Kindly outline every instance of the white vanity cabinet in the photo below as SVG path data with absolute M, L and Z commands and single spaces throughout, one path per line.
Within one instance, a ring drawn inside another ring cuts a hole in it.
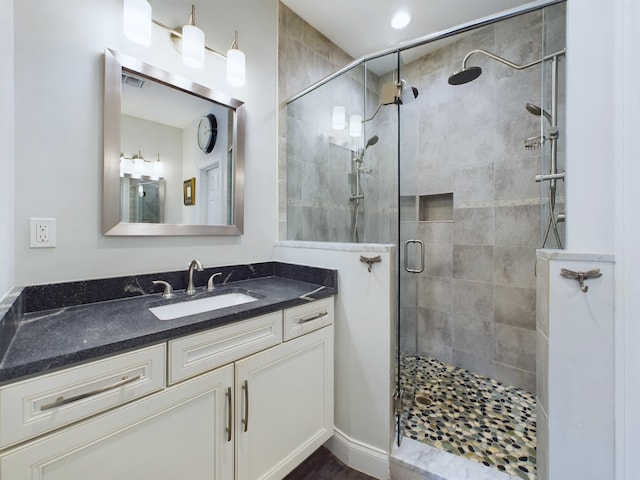
M 117 479 L 156 480 L 227 480 L 280 479 L 292 470 L 333 434 L 333 297 L 283 311 L 257 317 L 153 346 L 8 385 L 0 388 L 0 426 L 0 456 L 0 480 L 110 480 Z
M 333 297 L 183 338 L 169 342 L 169 378 L 173 381 L 186 378 L 234 359 L 235 385 L 233 392 L 235 411 L 233 434 L 235 441 L 235 480 L 281 479 L 333 435 L 333 403 L 334 387 L 333 366 L 333 322 L 334 310 Z
M 237 362 L 235 387 L 236 395 L 236 480 L 271 479 L 281 479 L 333 435 L 333 326 L 331 325 Z
M 228 366 L 192 379 L 176 386 L 58 431 L 7 452 L 0 457 L 0 478 L 10 480 L 130 480 L 174 480 L 178 479 L 201 480 L 227 480 L 233 478 L 233 441 L 229 441 L 225 431 L 230 414 L 227 393 L 233 381 L 233 366 Z

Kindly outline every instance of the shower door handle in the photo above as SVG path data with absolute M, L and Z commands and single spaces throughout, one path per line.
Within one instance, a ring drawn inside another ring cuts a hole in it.
M 406 272 L 413 273 L 422 273 L 425 267 L 424 254 L 424 241 L 415 239 L 405 241 L 404 252 L 404 268 Z M 420 252 L 420 265 L 418 269 L 409 268 L 408 264 L 409 244 L 418 244 L 420 248 L 419 250 Z

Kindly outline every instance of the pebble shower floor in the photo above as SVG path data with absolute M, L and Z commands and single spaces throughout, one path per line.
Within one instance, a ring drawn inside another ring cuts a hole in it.
M 536 435 L 535 396 L 521 389 L 504 385 L 497 381 L 436 360 L 415 355 L 402 355 L 401 362 L 403 387 L 405 394 L 404 436 L 426 443 L 442 450 L 474 460 L 518 478 L 532 480 L 536 478 Z

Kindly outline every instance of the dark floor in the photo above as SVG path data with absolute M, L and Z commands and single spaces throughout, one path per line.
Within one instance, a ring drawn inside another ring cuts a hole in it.
M 348 467 L 334 456 L 326 447 L 321 447 L 308 458 L 283 480 L 375 480 L 374 478 Z

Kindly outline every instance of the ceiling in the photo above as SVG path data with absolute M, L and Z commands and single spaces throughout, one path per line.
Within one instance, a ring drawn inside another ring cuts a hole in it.
M 280 0 L 288 7 L 341 48 L 352 57 L 356 59 L 387 48 L 401 42 L 421 37 L 519 6 L 531 3 L 530 0 L 324 0 L 320 1 L 298 0 Z M 406 9 L 412 14 L 413 20 L 407 27 L 401 30 L 394 30 L 390 25 L 392 15 L 399 9 Z

